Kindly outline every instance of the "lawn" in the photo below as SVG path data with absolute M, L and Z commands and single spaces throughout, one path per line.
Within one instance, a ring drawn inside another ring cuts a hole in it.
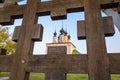
M 8 75 L 11 73 L 7 72 L 0 72 L 0 77 L 10 76 Z
M 65 80 L 88 80 L 88 75 L 84 74 L 67 74 L 67 79 Z M 42 74 L 38 73 L 32 73 L 30 76 L 30 80 L 45 80 L 45 75 L 41 73 Z
M 67 74 L 67 79 L 65 80 L 88 80 L 88 75 L 86 74 Z M 30 80 L 45 80 L 45 75 L 41 73 L 31 73 L 30 76 Z M 120 80 L 120 74 L 114 75 L 116 74 L 112 74 L 111 76 L 111 80 Z M 7 76 L 9 76 L 9 73 L 7 72 L 1 72 L 0 75 L 0 77 Z

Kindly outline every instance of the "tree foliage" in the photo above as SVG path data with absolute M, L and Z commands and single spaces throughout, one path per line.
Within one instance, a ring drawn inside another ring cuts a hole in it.
M 15 42 L 11 40 L 9 35 L 6 29 L 4 28 L 0 28 L 0 48 L 2 48 L 8 51 L 7 52 L 7 53 L 12 54 L 15 52 L 16 44 Z
M 75 49 L 75 50 L 72 51 L 72 54 L 80 54 L 80 52 Z

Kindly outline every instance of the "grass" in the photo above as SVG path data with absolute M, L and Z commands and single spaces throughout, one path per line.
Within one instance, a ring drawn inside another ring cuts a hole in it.
M 111 76 L 111 80 L 120 80 L 120 74 L 114 75 L 116 74 L 112 74 Z
M 0 72 L 0 77 L 4 77 L 9 76 L 10 73 L 8 72 Z
M 67 74 L 67 80 L 88 80 L 88 75 L 86 74 Z
M 88 75 L 86 74 L 67 74 L 67 79 L 65 80 L 88 80 Z M 45 75 L 42 73 L 31 73 L 30 76 L 30 80 L 45 80 Z M 112 74 L 111 76 L 111 80 L 120 80 L 120 74 L 114 75 L 116 74 Z M 9 72 L 1 72 L 0 74 L 0 78 L 1 77 L 9 76 Z
M 45 80 L 45 75 L 42 73 L 31 73 L 30 76 L 30 80 Z

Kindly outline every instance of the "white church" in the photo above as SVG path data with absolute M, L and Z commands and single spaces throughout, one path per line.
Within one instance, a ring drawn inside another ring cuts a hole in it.
M 49 48 L 47 47 L 54 46 L 66 46 L 67 50 L 67 53 L 65 54 L 81 54 L 76 50 L 76 46 L 71 42 L 71 37 L 72 36 L 68 35 L 67 30 L 66 32 L 63 28 L 63 26 L 60 31 L 60 35 L 59 33 L 58 37 L 56 31 L 54 32 L 53 37 L 53 42 L 51 43 L 47 43 L 46 46 L 46 51 L 49 51 L 47 49 Z

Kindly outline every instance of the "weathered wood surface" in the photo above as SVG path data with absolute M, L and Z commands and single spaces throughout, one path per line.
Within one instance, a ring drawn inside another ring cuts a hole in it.
M 120 52 L 119 54 L 115 53 L 107 55 L 109 56 L 110 66 L 110 73 L 113 74 L 120 74 Z
M 56 0 L 45 2 L 41 2 L 38 0 L 28 0 L 27 4 L 25 5 L 20 6 L 16 5 L 10 5 L 3 8 L 0 8 L 0 24 L 4 25 L 13 24 L 15 18 L 19 18 L 23 17 L 23 22 L 21 26 L 16 28 L 14 33 L 13 40 L 17 41 L 17 48 L 14 56 L 4 56 L 0 55 L 0 71 L 11 71 L 10 80 L 29 80 L 29 73 L 32 72 L 44 72 L 46 76 L 45 79 L 48 80 L 63 80 L 67 79 L 64 77 L 66 77 L 65 73 L 85 73 L 89 74 L 89 80 L 110 80 L 110 74 L 112 73 L 116 74 L 120 73 L 120 55 L 118 54 L 107 54 L 104 36 L 114 34 L 114 31 L 112 21 L 110 17 L 106 18 L 102 18 L 101 15 L 101 9 L 112 8 L 117 8 L 119 4 L 120 0 L 114 0 L 112 3 L 111 0 L 60 0 Z M 66 19 L 67 13 L 75 12 L 79 12 L 77 11 L 85 11 L 85 20 L 86 21 L 82 22 L 82 27 L 85 26 L 85 30 L 83 27 L 83 31 L 82 34 L 80 32 L 80 30 L 78 30 L 79 35 L 82 35 L 82 36 L 87 39 L 87 55 L 67 55 L 66 52 L 66 48 L 64 47 L 53 47 L 48 49 L 48 53 L 47 55 L 35 56 L 31 55 L 33 54 L 34 41 L 42 41 L 43 29 L 42 25 L 37 25 L 37 20 L 38 16 L 41 16 L 50 15 L 53 20 L 64 19 Z
M 33 35 L 33 32 L 36 32 L 32 30 L 35 30 L 35 25 L 37 22 L 36 16 L 37 4 L 39 0 L 28 0 L 28 4 L 26 5 L 24 14 L 23 18 L 23 22 L 21 28 L 20 34 L 17 45 L 18 45 L 16 51 L 16 52 L 13 63 L 12 67 L 13 65 L 11 72 L 10 80 L 20 80 L 29 79 L 28 75 L 27 77 L 28 74 L 25 70 L 26 67 L 28 63 L 29 55 L 32 55 L 34 45 L 34 41 L 32 39 Z M 20 75 L 22 76 L 19 76 Z
M 87 70 L 87 55 L 62 55 L 64 56 L 57 55 L 53 55 L 49 56 L 47 55 L 45 56 L 31 56 L 30 58 L 29 65 L 27 69 L 28 72 L 45 72 L 50 69 L 54 70 L 57 69 L 64 69 L 66 73 L 85 73 L 89 72 Z M 35 67 L 37 68 L 34 68 Z
M 13 6 L 2 8 L 0 8 L 0 24 L 5 25 L 13 24 L 15 18 L 21 18 L 23 15 L 25 6 L 11 5 Z M 11 9 L 12 9 L 12 10 L 11 11 Z
M 100 4 L 99 1 L 93 0 L 85 0 L 85 19 L 86 33 L 87 45 L 88 61 L 88 68 L 89 80 L 110 80 L 109 65 L 109 61 L 106 51 L 105 41 L 104 36 L 105 38 L 104 33 L 103 23 L 102 19 L 101 12 L 99 4 Z M 94 2 L 94 6 L 93 4 Z
M 8 52 L 4 49 L 0 49 L 0 55 L 6 55 L 6 52 Z
M 64 69 L 67 73 L 80 73 L 87 74 L 88 72 L 88 67 L 87 63 L 88 63 L 87 55 L 86 54 L 83 54 L 79 55 L 66 55 L 62 56 L 54 55 L 54 58 L 53 58 L 49 55 L 50 56 L 46 55 L 42 55 L 38 56 L 39 55 L 30 56 L 30 58 L 28 64 L 28 65 L 25 70 L 27 72 L 37 72 L 44 73 L 49 69 L 55 69 L 53 68 L 57 69 L 61 69 L 60 68 Z M 119 55 L 120 53 L 111 53 L 109 54 L 108 54 L 110 62 L 110 73 L 113 74 L 120 74 L 120 55 Z M 13 58 L 13 56 L 8 56 L 2 55 L 4 56 L 0 56 L 0 71 L 5 72 L 10 71 L 11 69 Z M 49 66 L 47 65 L 53 64 L 53 63 L 55 64 L 53 65 L 51 65 L 51 67 L 47 67 Z M 59 65 L 58 68 L 57 67 L 53 66 L 56 65 Z
M 83 54 L 79 55 L 72 55 L 56 56 L 55 58 L 51 58 L 50 54 L 48 57 L 47 55 L 45 56 L 46 55 L 40 56 L 31 56 L 30 58 L 29 65 L 26 70 L 26 71 L 31 72 L 43 72 L 43 73 L 47 71 L 47 69 L 53 69 L 55 68 L 56 70 L 57 65 L 61 65 L 57 67 L 59 68 L 58 69 L 62 68 L 68 73 L 75 73 L 88 74 L 88 66 L 87 62 L 88 64 L 88 59 L 86 54 Z M 110 62 L 110 74 L 120 74 L 120 53 L 109 53 L 108 55 Z M 54 65 L 52 65 L 51 66 L 52 67 L 48 67 L 48 65 L 53 64 L 54 61 Z M 56 66 L 56 67 L 54 66 L 55 64 Z
M 65 13 L 69 13 L 79 11 L 83 11 L 84 9 L 84 0 L 67 0 L 63 1 L 53 1 L 41 3 L 42 2 L 37 2 L 36 7 L 37 5 L 37 8 L 36 13 L 41 16 L 46 15 L 50 15 L 50 13 L 53 20 L 66 18 L 66 16 L 67 14 Z M 17 5 L 13 5 L 8 7 L 2 8 L 0 10 L 0 24 L 4 25 L 9 24 L 13 24 L 13 19 L 17 17 L 18 18 L 22 17 L 25 11 L 25 6 L 27 5 L 23 5 L 19 6 Z M 101 4 L 101 8 L 104 9 L 106 8 L 117 7 L 119 3 L 119 1 L 114 1 L 114 3 L 111 3 L 111 0 L 99 0 Z M 63 5 L 65 6 L 60 6 Z
M 4 55 L 0 55 L 0 71 L 4 72 L 11 71 L 12 64 L 13 60 L 13 56 L 10 56 L 6 55 L 8 56 Z
M 113 36 L 115 32 L 114 27 L 114 26 L 113 22 L 112 17 L 108 16 L 110 17 L 103 17 L 103 21 L 102 19 L 103 23 L 104 33 L 105 36 Z M 77 28 L 78 32 L 77 30 L 78 34 L 77 33 L 78 37 L 79 41 L 81 39 L 86 39 L 86 35 L 85 30 L 86 32 L 85 28 L 86 30 L 85 21 L 78 21 L 77 24 Z M 90 25 L 89 27 L 91 27 Z
M 42 41 L 42 40 L 43 26 L 40 24 L 35 24 L 34 27 L 35 27 L 33 31 L 31 36 L 32 40 L 37 41 Z M 16 26 L 18 27 L 15 27 L 14 33 L 12 39 L 12 40 L 16 42 L 19 40 L 21 30 L 21 26 Z

